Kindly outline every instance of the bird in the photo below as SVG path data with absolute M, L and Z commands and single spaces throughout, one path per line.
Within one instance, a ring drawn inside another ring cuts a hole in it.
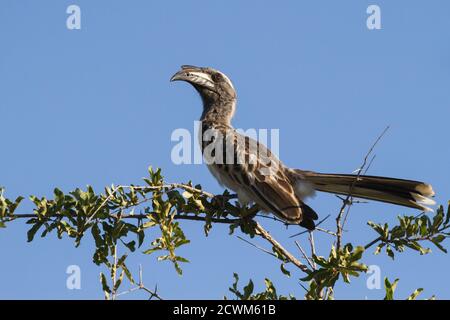
M 378 201 L 417 209 L 424 212 L 433 210 L 428 207 L 436 204 L 432 198 L 435 194 L 431 185 L 423 182 L 385 177 L 354 174 L 332 174 L 289 168 L 262 143 L 240 133 L 232 126 L 231 121 L 236 110 L 237 96 L 235 88 L 229 77 L 222 72 L 210 67 L 198 67 L 191 65 L 184 65 L 171 77 L 170 81 L 183 81 L 189 83 L 200 95 L 203 105 L 203 110 L 200 120 L 199 141 L 202 153 L 209 170 L 221 186 L 230 189 L 236 193 L 239 201 L 243 206 L 253 202 L 263 213 L 271 213 L 288 224 L 297 224 L 309 230 L 314 230 L 319 215 L 305 203 L 306 198 L 313 197 L 316 191 Z

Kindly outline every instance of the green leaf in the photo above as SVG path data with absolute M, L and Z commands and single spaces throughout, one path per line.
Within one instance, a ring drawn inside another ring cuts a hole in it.
M 423 288 L 419 288 L 415 290 L 407 299 L 408 300 L 415 300 L 419 294 L 423 291 Z
M 385 287 L 386 295 L 384 299 L 385 300 L 394 300 L 394 293 L 396 289 L 399 279 L 397 279 L 392 283 L 391 284 L 386 276 L 385 281 Z
M 384 234 L 384 230 L 383 227 L 379 224 L 377 224 L 371 221 L 368 221 L 367 224 L 375 230 L 379 235 L 383 237 L 385 233 Z
M 250 278 L 248 285 L 244 287 L 244 297 L 243 299 L 247 300 L 251 295 L 252 294 L 254 289 L 254 285 L 251 279 Z
M 394 260 L 395 256 L 391 246 L 388 245 L 386 248 L 386 252 L 389 257 L 393 260 Z
M 40 228 L 43 224 L 42 222 L 37 222 L 28 230 L 27 235 L 27 241 L 29 242 L 33 241 L 34 237 L 36 233 Z
M 320 266 L 326 268 L 329 266 L 329 263 L 324 257 L 313 254 L 312 257 L 314 262 L 318 264 Z
M 158 248 L 154 247 L 156 248 L 151 248 L 144 251 L 143 250 L 143 254 L 150 254 L 156 251 L 161 250 L 161 248 Z
M 136 248 L 135 249 L 136 241 L 132 240 L 134 241 L 131 241 L 127 243 L 124 242 L 124 245 L 132 252 L 134 252 Z
M 103 240 L 100 234 L 100 230 L 97 224 L 94 224 L 92 228 L 91 229 L 91 233 L 94 239 L 96 246 L 97 247 L 101 247 L 103 244 Z
M 139 230 L 137 233 L 138 241 L 138 247 L 142 247 L 140 246 L 143 244 L 145 236 L 145 232 L 143 230 Z
M 131 273 L 128 268 L 124 263 L 121 267 L 125 274 L 125 275 L 130 282 L 131 284 L 135 284 L 136 283 Z
M 437 230 L 442 223 L 443 223 L 444 219 L 442 207 L 441 207 L 437 214 L 434 216 L 433 221 L 431 228 L 433 231 Z
M 150 221 L 146 222 L 140 227 L 144 229 L 152 227 L 156 225 L 157 224 L 156 221 Z
M 122 283 L 124 275 L 124 271 L 122 268 L 122 270 L 118 279 L 117 279 L 115 284 L 114 285 L 114 292 L 118 292 L 117 291 Z
M 121 256 L 117 262 L 117 266 L 120 267 L 124 265 L 125 265 L 125 261 L 127 258 L 127 254 L 125 254 Z
M 446 237 L 443 235 L 438 235 L 430 240 L 436 247 L 445 253 L 447 253 L 447 249 L 442 246 L 441 243 Z
M 178 275 L 182 276 L 183 272 L 181 268 L 178 263 L 175 262 L 174 265 L 175 268 L 177 273 L 178 273 Z
M 108 300 L 110 299 L 111 290 L 108 285 L 107 282 L 106 276 L 102 273 L 100 273 L 100 279 L 102 286 L 103 291 L 105 295 L 105 299 Z
M 232 286 L 233 288 L 233 289 L 237 290 L 237 285 L 239 281 L 239 277 L 237 273 L 233 273 L 233 276 L 235 280 Z
M 385 243 L 380 243 L 376 248 L 375 252 L 373 253 L 376 255 L 378 255 L 381 251 L 381 250 L 385 245 Z
M 176 258 L 175 256 L 175 261 L 183 262 L 185 263 L 189 263 L 189 260 L 183 257 L 179 256 L 177 256 Z
M 285 268 L 285 264 L 283 262 L 280 266 L 280 268 L 283 274 L 284 274 L 289 277 L 291 276 L 291 275 L 290 271 Z
M 450 221 L 450 200 L 448 203 L 448 207 L 446 217 L 444 224 L 447 225 Z
M 363 254 L 365 250 L 366 249 L 362 246 L 357 246 L 354 251 L 353 251 L 349 260 L 350 262 L 357 261 L 361 259 Z

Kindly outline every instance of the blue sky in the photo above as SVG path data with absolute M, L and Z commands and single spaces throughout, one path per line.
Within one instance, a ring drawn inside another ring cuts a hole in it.
M 370 169 L 370 174 L 422 180 L 432 183 L 437 193 L 436 201 L 445 205 L 450 198 L 450 150 L 448 146 L 448 123 L 450 116 L 450 55 L 448 1 L 256 1 L 47 1 L 3 0 L 0 5 L 0 132 L 2 151 L 0 159 L 0 185 L 5 186 L 9 197 L 34 194 L 50 196 L 55 185 L 66 191 L 91 184 L 100 192 L 105 185 L 139 183 L 149 165 L 162 168 L 167 182 L 193 181 L 211 192 L 223 192 L 204 165 L 174 165 L 170 159 L 172 131 L 177 128 L 191 129 L 201 113 L 200 99 L 191 87 L 182 83 L 170 83 L 169 78 L 183 64 L 212 66 L 228 74 L 237 88 L 239 100 L 234 125 L 240 128 L 280 128 L 280 156 L 288 166 L 325 172 L 349 173 L 356 169 L 373 141 L 388 124 L 392 127 L 376 149 L 376 159 Z M 239 273 L 243 284 L 251 277 L 260 290 L 265 277 L 272 279 L 281 293 L 301 296 L 303 291 L 296 281 L 302 275 L 293 269 L 290 279 L 280 273 L 278 262 L 228 233 L 227 226 L 215 226 L 208 238 L 204 237 L 201 223 L 183 222 L 186 234 L 193 243 L 179 251 L 192 262 L 184 266 L 184 275 L 180 278 L 168 263 L 156 263 L 156 257 L 136 253 L 129 258 L 129 265 L 136 273 L 139 263 L 143 265 L 145 283 L 151 287 L 157 284 L 164 298 L 222 298 L 233 281 L 233 272 Z M 97 275 L 104 269 L 91 264 L 92 248 L 87 240 L 76 250 L 70 240 L 57 240 L 55 236 L 26 243 L 26 225 L 19 220 L 0 231 L 0 298 L 45 298 L 68 299 L 103 298 Z M 434 249 L 427 257 L 412 253 L 398 254 L 395 262 L 384 256 L 365 255 L 365 263 L 381 266 L 381 277 L 400 278 L 397 296 L 405 297 L 419 286 L 425 288 L 424 297 L 450 298 L 449 257 Z M 366 224 L 367 220 L 395 223 L 397 214 L 416 214 L 414 210 L 372 202 L 353 207 L 344 240 L 364 244 L 376 237 Z M 383 298 L 383 290 L 366 289 L 366 275 L 336 287 L 336 298 Z M 333 195 L 320 195 L 308 203 L 322 216 L 337 214 L 340 204 Z M 292 251 L 299 254 L 289 236 L 299 230 L 262 220 L 263 225 Z M 82 30 L 67 30 L 65 9 L 71 4 L 79 5 L 82 13 Z M 82 273 L 81 290 L 67 290 L 65 269 L 72 264 L 79 265 Z M 366 9 L 372 3 L 381 7 L 382 30 L 368 30 Z M 330 239 L 328 235 L 316 234 L 319 254 L 327 255 Z M 137 293 L 125 298 L 144 298 L 143 294 Z M 324 227 L 334 227 L 331 218 Z M 30 210 L 27 203 L 21 210 Z

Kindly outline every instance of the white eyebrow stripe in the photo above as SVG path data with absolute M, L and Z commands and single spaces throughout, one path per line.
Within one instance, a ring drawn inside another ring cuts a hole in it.
M 227 76 L 223 73 L 219 71 L 216 71 L 219 73 L 225 78 L 228 83 L 232 88 L 234 91 L 235 89 L 232 82 L 231 81 L 228 76 Z

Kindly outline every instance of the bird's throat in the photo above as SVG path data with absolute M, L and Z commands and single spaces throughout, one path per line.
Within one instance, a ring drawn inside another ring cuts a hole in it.
M 234 114 L 236 102 L 235 100 L 230 101 L 225 101 L 209 104 L 204 102 L 203 111 L 200 121 L 208 121 L 212 122 L 223 123 L 227 125 L 231 125 L 231 120 Z

